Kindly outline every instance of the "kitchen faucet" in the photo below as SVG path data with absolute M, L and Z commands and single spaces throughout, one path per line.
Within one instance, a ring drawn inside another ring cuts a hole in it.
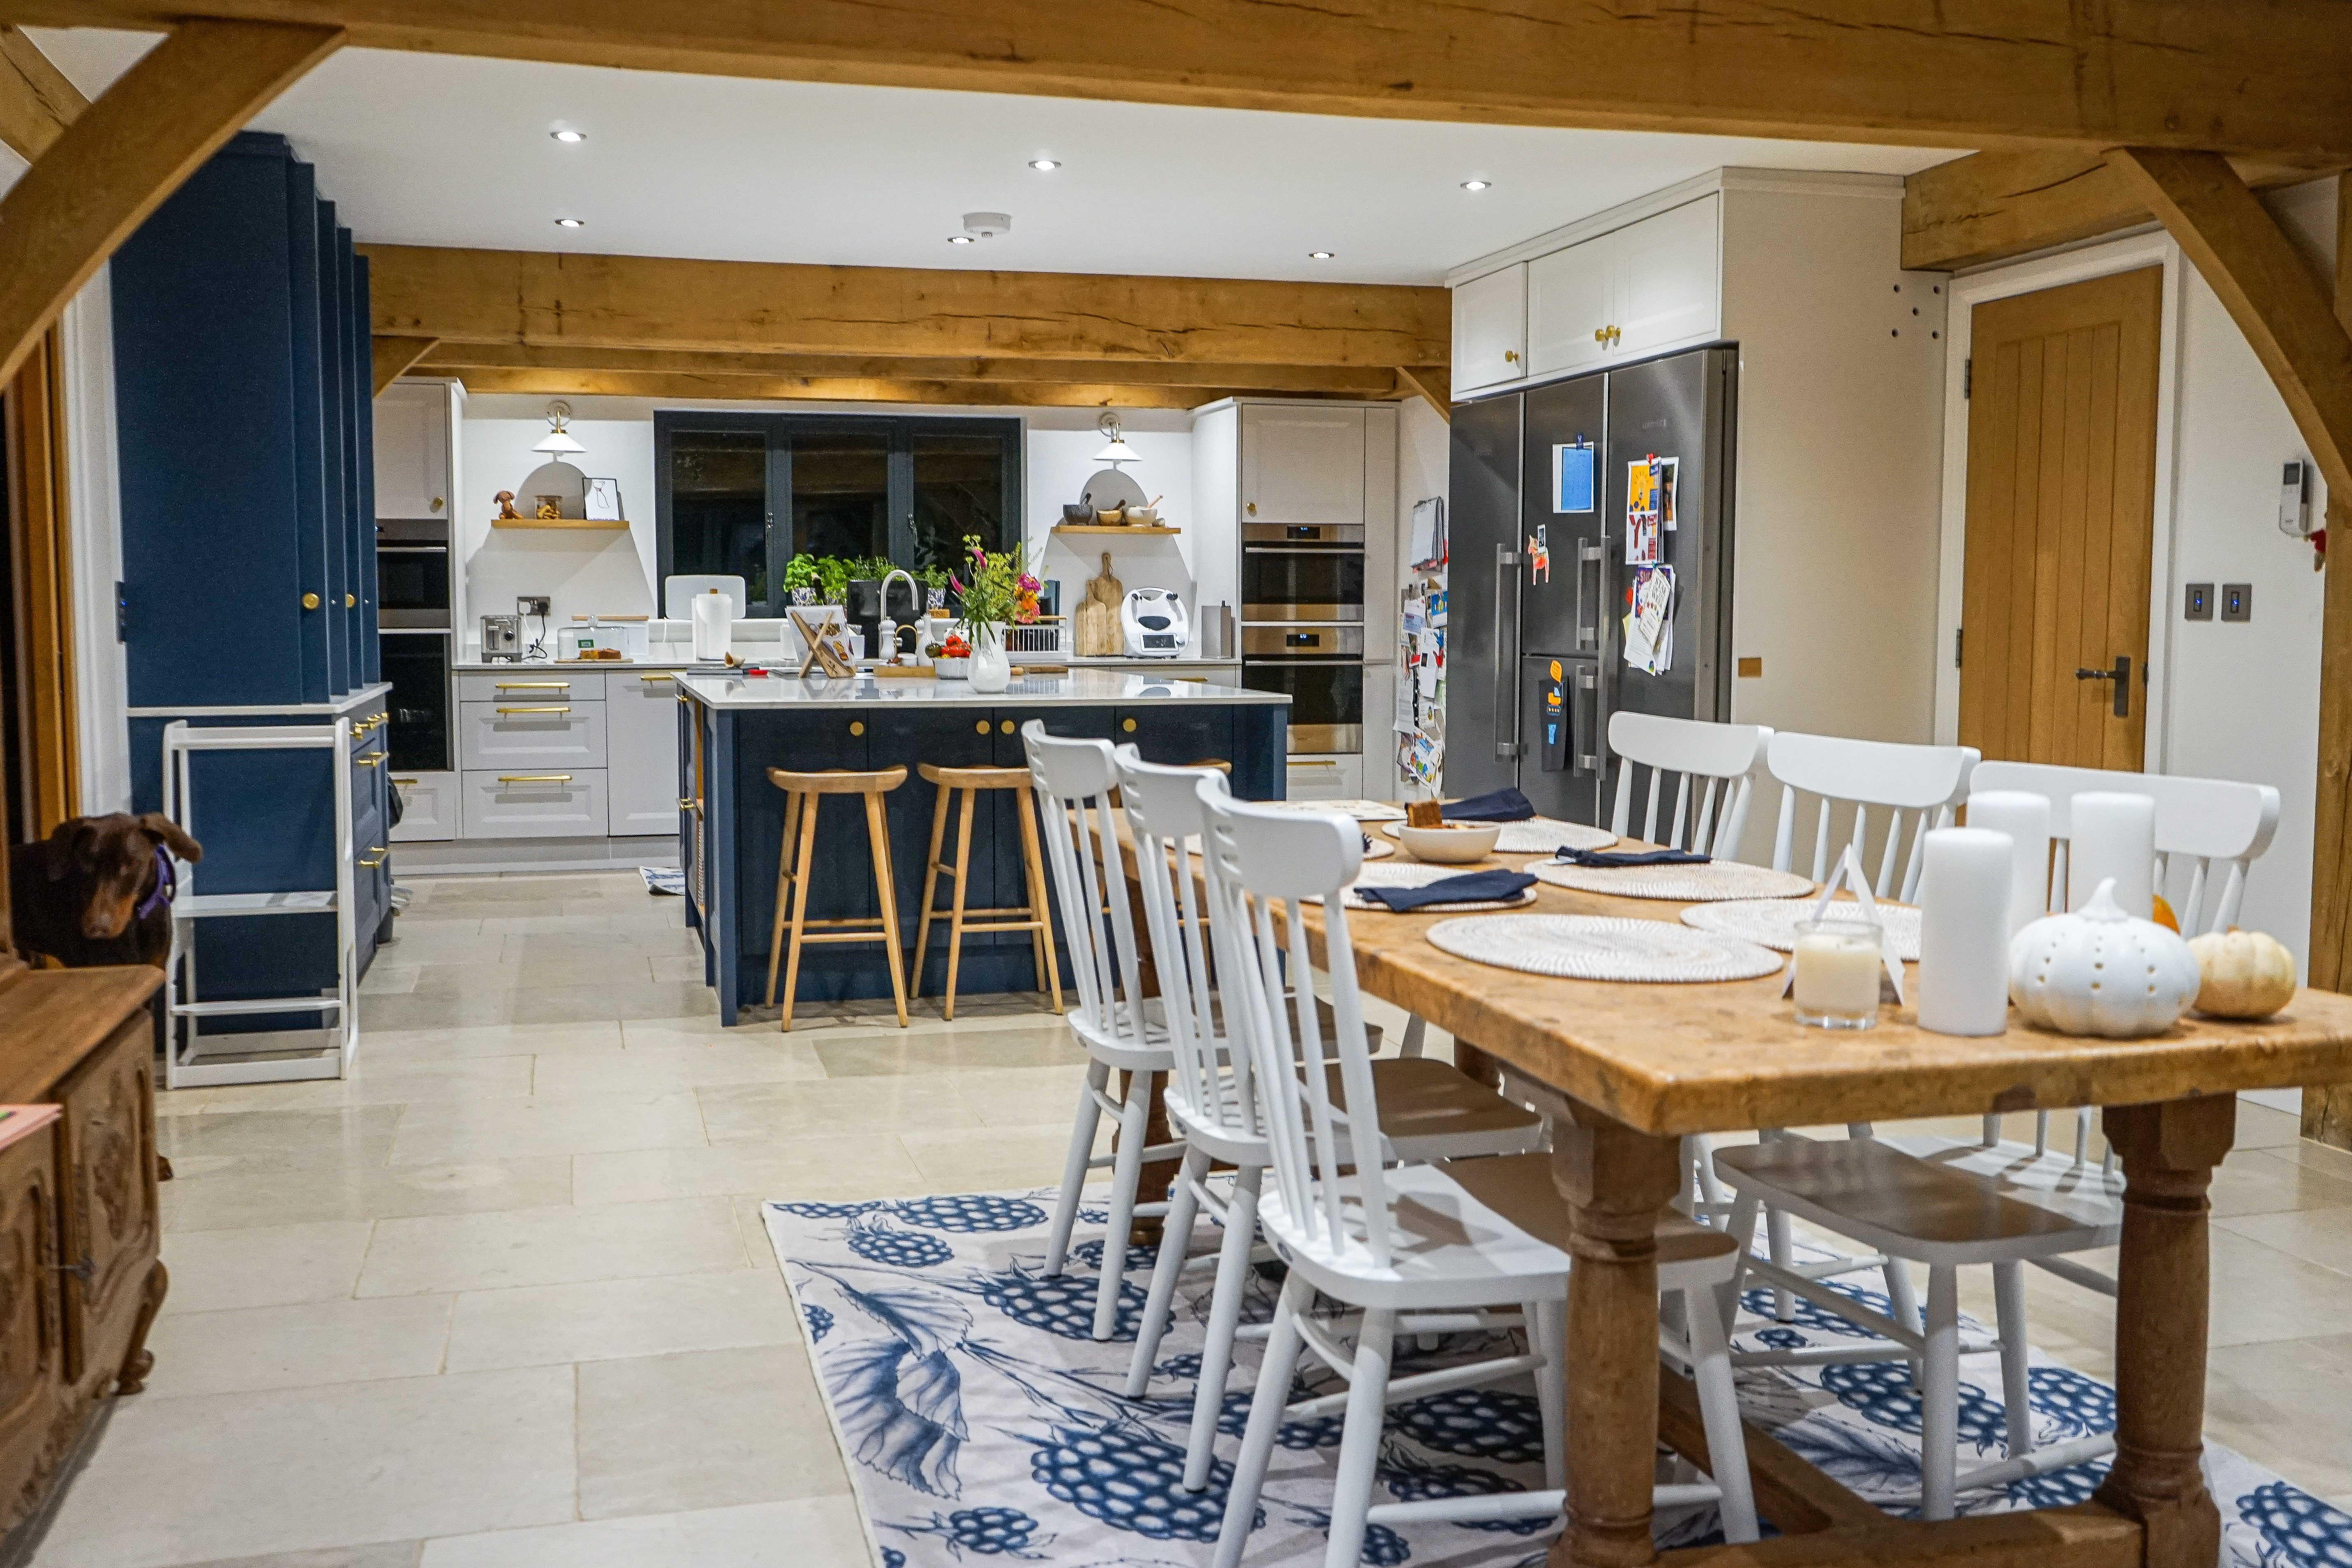
M 921 616 L 922 592 L 912 574 L 902 568 L 893 568 L 882 580 L 879 590 L 879 603 L 882 613 L 878 626 L 877 662 L 895 663 L 898 655 L 898 636 L 901 628 L 888 614 L 888 589 L 892 579 L 903 577 L 909 583 L 910 597 L 917 606 L 917 617 Z M 916 652 L 919 654 L 921 645 L 919 626 L 910 622 L 907 629 L 916 633 Z

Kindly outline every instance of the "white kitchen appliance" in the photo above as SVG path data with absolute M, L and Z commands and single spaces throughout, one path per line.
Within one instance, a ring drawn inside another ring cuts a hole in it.
M 1183 600 L 1176 591 L 1154 586 L 1129 590 L 1122 602 L 1120 618 L 1126 657 L 1174 658 L 1181 656 L 1189 639 L 1189 622 Z

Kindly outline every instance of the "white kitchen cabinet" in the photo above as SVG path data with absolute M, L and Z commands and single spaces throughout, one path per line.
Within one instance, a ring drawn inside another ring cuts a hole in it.
M 1614 321 L 1618 268 L 1614 236 L 1604 236 L 1527 263 L 1528 374 L 1543 375 L 1573 371 L 1599 363 L 1610 355 L 1608 330 Z
M 459 775 L 452 771 L 395 775 L 391 782 L 400 792 L 403 804 L 402 820 L 390 829 L 391 843 L 446 842 L 458 837 L 458 809 Z
M 613 837 L 677 834 L 678 826 L 678 707 L 675 678 L 665 674 L 615 671 L 606 674 L 607 831 Z
M 1453 292 L 1453 356 L 1451 367 L 1454 393 L 1458 395 L 1515 382 L 1527 375 L 1528 268 L 1524 263 L 1516 263 L 1457 286 Z
M 1360 525 L 1365 521 L 1366 411 L 1362 407 L 1254 404 L 1243 405 L 1242 460 L 1243 524 Z
M 445 519 L 450 515 L 448 499 L 452 493 L 449 391 L 439 383 L 395 383 L 373 400 L 374 437 L 375 515 L 382 518 Z
M 460 767 L 467 771 L 494 769 L 513 773 L 539 773 L 605 768 L 607 756 L 604 703 L 601 700 L 590 702 L 509 701 L 460 703 Z
M 1362 798 L 1363 758 L 1354 753 L 1320 756 L 1293 755 L 1286 760 L 1286 800 L 1332 800 Z
M 559 772 L 525 779 L 494 771 L 467 771 L 463 774 L 465 837 L 473 838 L 549 837 L 596 837 L 604 836 L 607 820 L 605 774 L 601 768 L 565 774 Z
M 1608 237 L 1615 249 L 1616 299 L 1612 358 L 1643 357 L 1671 347 L 1709 342 L 1719 336 L 1720 196 L 1711 195 L 1627 226 Z
M 544 664 L 516 664 L 492 671 L 463 671 L 457 677 L 457 697 L 461 702 L 490 701 L 510 705 L 540 703 L 555 704 L 601 703 L 604 700 L 605 672 L 600 669 L 581 669 L 577 664 L 561 667 Z

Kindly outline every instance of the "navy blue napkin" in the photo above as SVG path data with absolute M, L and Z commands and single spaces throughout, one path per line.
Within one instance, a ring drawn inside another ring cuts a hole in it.
M 1443 809 L 1444 818 L 1448 821 L 1492 822 L 1513 822 L 1532 819 L 1537 814 L 1529 800 L 1516 786 L 1500 789 L 1445 805 Z
M 1555 852 L 1554 862 L 1591 868 L 1627 868 L 1658 865 L 1706 864 L 1711 860 L 1709 856 L 1685 850 L 1664 849 L 1638 852 L 1580 850 L 1563 846 Z
M 1382 904 L 1392 912 L 1406 912 L 1431 904 L 1506 900 L 1516 898 L 1522 889 L 1533 886 L 1536 879 L 1527 874 L 1504 868 L 1457 875 L 1419 887 L 1358 887 L 1353 890 L 1364 900 Z

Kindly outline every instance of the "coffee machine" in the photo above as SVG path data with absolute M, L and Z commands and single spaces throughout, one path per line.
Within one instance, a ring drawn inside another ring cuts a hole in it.
M 520 658 L 520 616 L 513 614 L 494 615 L 481 616 L 481 658 L 486 662 L 515 662 Z

